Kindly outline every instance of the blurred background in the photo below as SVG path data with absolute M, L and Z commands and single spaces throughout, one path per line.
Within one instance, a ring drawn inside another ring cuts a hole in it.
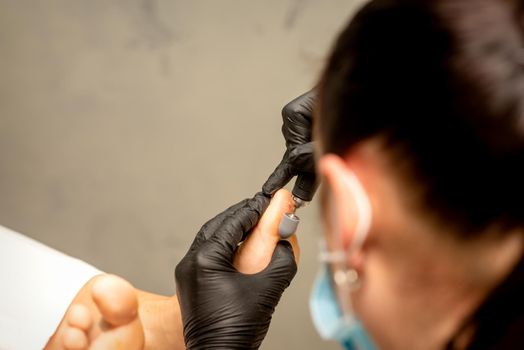
M 284 141 L 280 132 L 282 106 L 315 84 L 336 34 L 364 0 L 274 0 L 256 1 L 234 0 L 75 0 L 38 1 L 20 0 L 0 0 L 0 224 L 14 229 L 57 249 L 84 260 L 101 269 L 127 278 L 138 288 L 166 295 L 174 294 L 173 270 L 202 224 L 223 209 L 257 192 L 284 153 Z M 299 235 L 302 249 L 302 259 L 297 276 L 278 307 L 262 349 L 337 349 L 337 345 L 321 342 L 310 321 L 308 306 L 309 291 L 317 270 L 317 239 L 320 229 L 317 204 L 313 204 L 299 212 L 302 219 Z

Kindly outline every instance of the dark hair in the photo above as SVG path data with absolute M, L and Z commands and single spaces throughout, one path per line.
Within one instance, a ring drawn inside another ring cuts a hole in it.
M 365 5 L 338 37 L 320 82 L 316 129 L 324 152 L 342 155 L 359 142 L 374 137 L 382 137 L 385 149 L 399 165 L 400 177 L 422 192 L 416 205 L 442 222 L 453 225 L 463 238 L 470 237 L 493 225 L 500 225 L 505 229 L 524 226 L 524 47 L 516 2 L 491 0 L 451 0 L 445 1 L 395 0 L 376 0 Z

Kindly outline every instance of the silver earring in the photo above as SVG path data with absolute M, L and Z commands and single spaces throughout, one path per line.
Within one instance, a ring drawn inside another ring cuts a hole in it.
M 335 283 L 340 286 L 347 286 L 351 290 L 355 290 L 359 288 L 361 283 L 360 282 L 360 277 L 357 271 L 352 268 L 342 270 L 337 270 L 334 274 L 333 278 Z

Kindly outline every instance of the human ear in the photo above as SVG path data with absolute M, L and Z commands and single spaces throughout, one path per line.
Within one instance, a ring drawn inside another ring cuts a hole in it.
M 335 229 L 334 234 L 340 237 L 341 245 L 343 250 L 347 251 L 354 240 L 355 229 L 357 220 L 359 220 L 359 214 L 354 195 L 351 187 L 347 185 L 347 177 L 354 176 L 347 163 L 341 157 L 331 154 L 322 156 L 319 160 L 318 165 L 320 174 L 326 179 L 325 184 L 330 188 L 334 204 L 331 210 L 333 210 L 335 215 L 332 215 L 333 221 L 330 226 Z

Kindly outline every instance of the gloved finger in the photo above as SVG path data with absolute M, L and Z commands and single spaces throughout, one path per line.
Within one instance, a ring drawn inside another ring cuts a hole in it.
M 280 163 L 269 177 L 264 184 L 262 188 L 263 193 L 269 196 L 273 195 L 276 191 L 283 187 L 291 180 L 294 175 L 292 168 L 289 164 L 287 160 L 287 152 L 284 157 Z
M 311 141 L 312 129 L 312 117 L 314 105 L 316 98 L 316 92 L 314 89 L 296 98 L 283 107 L 282 113 L 283 121 L 282 132 L 286 141 L 286 146 L 288 148 Z
M 254 227 L 269 204 L 270 199 L 260 192 L 250 199 L 242 206 L 235 211 L 228 214 L 219 227 L 215 231 L 212 237 L 208 240 L 211 249 L 210 252 L 214 252 L 231 261 L 234 253 L 243 236 Z
M 279 189 L 283 187 L 295 176 L 301 173 L 315 173 L 314 152 L 314 148 L 315 146 L 313 142 L 309 142 L 305 144 L 296 146 L 285 154 L 281 162 L 265 182 L 262 188 L 263 193 L 267 195 L 272 195 Z
M 225 218 L 235 212 L 240 208 L 246 205 L 249 199 L 245 199 L 234 205 L 231 206 L 208 221 L 202 226 L 192 243 L 189 251 L 195 250 L 199 248 L 203 242 L 204 242 L 212 236 L 216 230 L 223 222 Z
M 287 161 L 290 166 L 295 170 L 295 174 L 301 172 L 315 173 L 315 167 L 314 154 L 315 142 L 309 142 L 304 144 L 297 146 L 290 150 Z
M 277 297 L 277 293 L 280 294 L 287 288 L 296 274 L 297 270 L 297 264 L 291 243 L 285 240 L 281 240 L 277 245 L 273 254 L 271 262 L 265 270 L 260 273 L 264 276 L 260 279 L 263 280 L 272 281 L 268 285 L 268 293 L 275 293 L 272 297 Z M 278 300 L 279 299 L 281 295 L 278 295 Z

